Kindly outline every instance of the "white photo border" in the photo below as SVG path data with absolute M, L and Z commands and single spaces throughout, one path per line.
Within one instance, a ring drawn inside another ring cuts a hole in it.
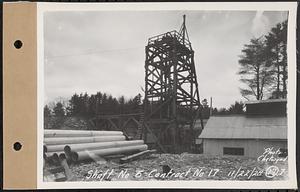
M 296 81 L 296 26 L 297 2 L 221 2 L 216 2 L 212 3 L 208 2 L 195 2 L 168 3 L 164 2 L 162 3 L 37 3 L 37 61 L 37 75 L 38 79 L 37 86 L 38 109 L 37 150 L 37 189 L 80 188 L 189 188 L 193 189 L 198 188 L 223 189 L 221 188 L 240 189 L 297 189 L 296 164 Z M 287 102 L 288 124 L 288 148 L 289 156 L 288 160 L 289 176 L 289 180 L 279 181 L 233 181 L 229 180 L 215 181 L 206 180 L 190 181 L 118 181 L 84 182 L 43 182 L 43 117 L 44 95 L 44 41 L 43 20 L 45 12 L 54 11 L 137 11 L 169 11 L 173 10 L 196 11 L 217 11 L 221 10 L 234 11 L 288 11 L 288 41 L 287 45 L 288 61 L 288 71 L 289 77 Z

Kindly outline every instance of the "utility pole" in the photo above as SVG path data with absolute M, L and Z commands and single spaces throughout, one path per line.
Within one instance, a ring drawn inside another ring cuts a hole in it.
M 210 97 L 210 117 L 212 114 L 212 109 L 213 111 L 212 106 L 212 97 Z

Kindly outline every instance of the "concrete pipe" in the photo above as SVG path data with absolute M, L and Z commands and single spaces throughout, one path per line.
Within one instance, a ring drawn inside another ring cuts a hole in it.
M 59 145 L 51 145 L 45 146 L 45 148 L 47 151 L 48 152 L 65 151 L 64 150 L 64 146 L 65 148 L 66 144 L 63 144 Z
M 46 155 L 48 157 L 52 157 L 56 159 L 60 156 L 58 155 L 64 154 L 64 151 L 57 151 L 53 152 L 47 152 Z
M 60 153 L 58 156 L 60 161 L 62 161 L 66 159 L 67 159 L 65 154 L 64 153 Z
M 132 152 L 138 152 L 147 150 L 147 145 L 137 145 L 135 146 L 130 146 L 114 148 L 102 149 L 92 150 L 88 151 L 88 150 L 76 152 L 73 152 L 71 157 L 74 162 L 90 159 L 93 159 L 93 156 L 104 156 L 118 154 L 122 154 Z
M 80 130 L 57 130 L 48 129 L 44 130 L 44 137 L 48 138 L 51 137 L 83 137 L 100 136 L 111 136 L 122 135 L 124 134 L 120 131 L 98 131 Z
M 144 142 L 143 140 L 132 140 L 130 141 L 123 141 L 105 142 L 88 143 L 78 144 L 73 144 L 67 145 L 64 147 L 64 151 L 66 154 L 70 154 L 72 150 L 73 151 L 75 152 L 77 151 L 81 151 L 89 149 L 89 150 L 94 149 L 92 150 L 108 148 L 113 148 L 127 146 L 141 145 L 145 143 Z
M 47 157 L 48 161 L 52 164 L 59 164 L 59 154 L 55 153 L 47 153 Z
M 106 136 L 88 137 L 67 137 L 49 138 L 44 138 L 44 142 L 47 146 L 47 149 L 49 149 L 49 146 L 47 145 L 59 145 L 66 144 L 85 143 L 102 142 L 119 141 L 123 141 L 125 140 L 125 136 L 121 135 L 117 136 Z

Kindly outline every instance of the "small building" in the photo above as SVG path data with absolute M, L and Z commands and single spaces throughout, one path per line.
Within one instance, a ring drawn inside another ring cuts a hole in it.
M 198 143 L 202 143 L 203 147 L 203 153 L 211 155 L 236 155 L 252 157 L 258 158 L 257 157 L 263 154 L 265 148 L 273 148 L 275 150 L 279 149 L 286 154 L 287 150 L 287 124 L 286 105 L 287 101 L 284 99 L 279 99 L 275 100 L 255 101 L 246 102 L 246 113 L 242 115 L 233 115 L 211 116 L 202 132 L 197 140 Z

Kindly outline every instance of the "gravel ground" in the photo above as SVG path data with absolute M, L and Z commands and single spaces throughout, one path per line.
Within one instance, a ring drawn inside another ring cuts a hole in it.
M 185 153 L 181 154 L 153 154 L 145 158 L 128 163 L 120 164 L 114 160 L 110 160 L 106 162 L 83 162 L 70 166 L 73 174 L 74 174 L 73 181 L 98 181 L 131 180 L 283 180 L 288 176 L 287 167 L 287 161 L 274 163 L 262 163 L 253 158 L 226 156 L 219 157 L 215 156 L 208 156 L 200 154 L 192 154 Z

